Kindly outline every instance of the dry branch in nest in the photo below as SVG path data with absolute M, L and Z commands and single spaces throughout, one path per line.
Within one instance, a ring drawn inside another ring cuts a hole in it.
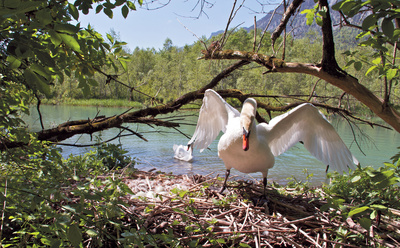
M 337 218 L 331 219 L 329 213 L 319 211 L 320 207 L 325 203 L 319 189 L 301 194 L 289 191 L 285 196 L 281 194 L 275 189 L 268 186 L 268 193 L 269 203 L 257 204 L 258 200 L 262 194 L 262 185 L 251 182 L 237 181 L 222 195 L 217 192 L 222 184 L 218 178 L 197 175 L 193 176 L 172 176 L 163 174 L 144 172 L 139 172 L 124 180 L 135 194 L 126 199 L 130 207 L 124 208 L 126 212 L 132 219 L 130 225 L 145 229 L 148 234 L 166 234 L 172 231 L 174 235 L 184 246 L 196 241 L 199 247 L 217 247 L 221 246 L 234 247 L 245 244 L 251 247 L 331 247 L 337 245 L 345 247 L 360 247 L 352 240 L 340 239 L 335 231 L 342 227 L 354 234 L 363 234 L 365 245 L 373 243 L 389 247 L 396 247 L 400 242 L 394 238 L 400 234 L 392 229 L 400 227 L 400 222 L 393 219 L 386 218 L 378 225 L 372 225 L 371 230 L 367 230 L 356 224 L 350 218 L 343 222 Z M 144 219 L 144 223 L 140 225 L 134 219 Z

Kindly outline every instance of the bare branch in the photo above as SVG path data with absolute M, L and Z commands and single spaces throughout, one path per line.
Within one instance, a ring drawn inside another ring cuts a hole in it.
M 275 43 L 275 42 L 285 28 L 290 18 L 295 12 L 296 10 L 301 4 L 304 0 L 294 0 L 289 6 L 283 15 L 280 23 L 278 26 L 271 35 L 272 45 L 273 48 Z

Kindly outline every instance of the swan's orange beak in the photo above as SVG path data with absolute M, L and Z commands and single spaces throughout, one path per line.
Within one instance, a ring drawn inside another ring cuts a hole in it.
M 249 149 L 249 140 L 250 130 L 249 132 L 244 129 L 246 128 L 243 128 L 243 150 L 246 151 Z

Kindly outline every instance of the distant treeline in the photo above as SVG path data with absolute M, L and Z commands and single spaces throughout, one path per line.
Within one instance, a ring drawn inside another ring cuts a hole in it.
M 220 39 L 221 35 L 208 39 L 204 38 L 196 43 L 182 47 L 174 46 L 173 41 L 167 38 L 162 49 L 141 49 L 137 48 L 133 51 L 125 51 L 130 60 L 127 64 L 127 72 L 121 71 L 118 80 L 146 94 L 141 94 L 109 79 L 99 73 L 94 79 L 98 84 L 91 87 L 89 95 L 84 95 L 79 86 L 78 80 L 73 77 L 65 77 L 65 81 L 61 84 L 56 84 L 54 88 L 50 99 L 80 99 L 84 98 L 107 99 L 123 99 L 147 104 L 152 100 L 149 96 L 155 97 L 158 102 L 164 103 L 174 99 L 185 93 L 198 89 L 208 83 L 222 70 L 235 61 L 208 61 L 198 60 L 202 50 L 206 49 L 203 43 L 209 45 L 212 41 Z M 331 105 L 339 102 L 331 97 L 338 98 L 342 95 L 343 91 L 329 84 L 314 77 L 303 74 L 263 73 L 267 69 L 256 64 L 249 64 L 221 81 L 216 89 L 223 89 L 234 88 L 249 93 L 278 96 L 285 95 L 308 96 L 313 95 L 313 99 L 322 102 L 329 101 Z M 349 46 L 355 41 L 350 41 L 348 37 L 355 37 L 355 34 L 349 34 L 350 30 L 344 29 L 337 33 L 335 41 L 337 50 L 336 56 L 340 66 L 350 74 L 358 78 L 362 84 L 375 92 L 382 91 L 382 82 L 372 73 L 365 75 L 366 71 L 353 64 L 346 69 L 347 59 L 343 52 L 357 50 L 362 56 L 368 56 L 367 48 L 359 49 L 355 46 Z M 286 38 L 285 60 L 292 62 L 301 62 L 318 63 L 321 58 L 321 36 L 316 33 L 308 33 L 303 39 Z M 223 49 L 229 49 L 247 51 L 253 51 L 254 31 L 247 32 L 244 28 L 230 34 L 226 44 Z M 259 52 L 268 55 L 272 54 L 271 44 L 269 39 L 270 35 L 266 34 Z M 347 104 L 353 111 L 362 108 L 357 101 L 353 101 L 351 97 L 345 96 L 340 103 Z M 272 103 L 283 103 L 291 101 L 287 98 L 270 97 L 263 100 Z M 283 48 L 279 39 L 275 49 L 279 49 L 277 57 L 281 56 Z M 257 43 L 260 39 L 261 34 L 257 32 Z M 111 69 L 103 68 L 106 73 L 112 71 Z

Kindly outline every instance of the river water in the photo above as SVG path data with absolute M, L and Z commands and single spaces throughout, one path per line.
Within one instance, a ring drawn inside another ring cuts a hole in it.
M 112 143 L 121 143 L 123 148 L 128 151 L 127 155 L 135 158 L 137 162 L 135 167 L 142 170 L 156 169 L 164 172 L 178 174 L 200 174 L 205 175 L 210 174 L 224 176 L 225 167 L 222 161 L 217 156 L 217 145 L 218 139 L 213 142 L 209 149 L 201 153 L 197 150 L 194 151 L 194 160 L 190 162 L 179 161 L 173 158 L 173 144 L 187 144 L 189 139 L 171 128 L 152 127 L 141 124 L 125 124 L 131 129 L 144 135 L 148 142 L 142 140 L 135 136 L 124 137 Z M 372 128 L 366 125 L 359 125 L 359 130 L 355 129 L 356 142 L 351 128 L 343 119 L 335 118 L 330 121 L 351 151 L 360 162 L 362 166 L 372 166 L 376 168 L 390 161 L 390 157 L 397 153 L 400 145 L 400 136 L 397 132 L 378 127 Z M 270 170 L 268 180 L 283 184 L 287 182 L 289 177 L 293 176 L 298 180 L 305 180 L 306 176 L 304 169 L 313 176 L 310 181 L 314 186 L 326 182 L 325 165 L 313 157 L 300 143 L 276 158 L 275 166 Z M 123 108 L 88 107 L 43 105 L 41 109 L 45 128 L 50 128 L 67 121 L 92 118 L 98 115 L 112 116 L 120 114 L 128 110 Z M 179 130 L 188 135 L 192 136 L 197 120 L 196 112 L 181 111 L 171 116 L 185 116 L 182 122 L 194 125 L 183 125 Z M 24 120 L 33 132 L 41 130 L 37 111 L 33 108 L 30 116 L 25 116 Z M 96 136 L 78 135 L 62 142 L 72 144 L 85 144 L 96 140 Z M 83 154 L 91 148 L 82 148 L 66 146 L 60 146 L 63 150 L 63 156 L 67 157 L 71 154 Z M 250 180 L 263 178 L 261 173 L 244 174 L 232 169 L 230 178 L 234 176 Z M 118 133 L 118 128 L 101 132 L 101 139 L 106 140 L 112 138 Z

